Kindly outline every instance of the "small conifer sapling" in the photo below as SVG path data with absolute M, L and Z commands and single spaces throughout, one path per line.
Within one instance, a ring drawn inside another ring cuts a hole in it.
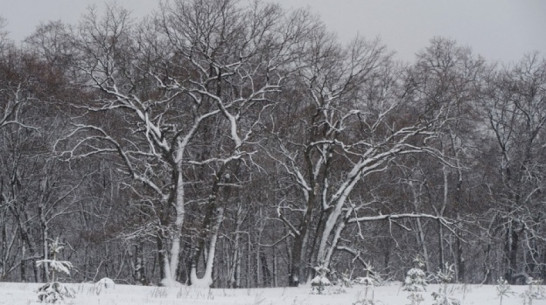
M 454 265 L 447 263 L 443 267 L 438 270 L 435 276 L 440 284 L 440 288 L 438 292 L 433 292 L 432 295 L 434 299 L 433 305 L 460 305 L 460 300 L 450 297 L 448 289 L 448 284 L 453 280 L 455 273 L 454 269 Z
M 321 294 L 325 292 L 326 287 L 332 286 L 330 281 L 327 277 L 326 275 L 330 272 L 330 270 L 322 265 L 321 265 L 314 268 L 318 274 L 312 279 L 311 283 L 312 289 L 312 293 Z
M 424 267 L 424 263 L 420 257 L 416 257 L 414 260 L 414 267 L 409 270 L 406 275 L 403 286 L 403 290 L 411 293 L 407 296 L 411 303 L 411 305 L 418 305 L 425 300 L 422 295 L 422 291 L 426 291 L 427 282 L 425 272 L 421 269 Z
M 45 266 L 49 267 L 50 277 L 50 281 L 38 289 L 38 298 L 40 302 L 51 303 L 55 303 L 59 301 L 63 301 L 66 297 L 73 298 L 75 294 L 75 292 L 57 281 L 57 273 L 63 273 L 70 276 L 70 271 L 74 266 L 68 261 L 63 261 L 57 260 L 59 254 L 64 247 L 57 238 L 56 240 L 52 241 L 50 245 L 50 251 L 53 258 L 49 259 L 37 260 L 37 266 Z
M 500 305 L 502 305 L 503 299 L 503 298 L 513 294 L 513 292 L 507 280 L 502 277 L 501 276 L 497 282 L 497 284 L 496 288 L 497 294 L 500 300 Z

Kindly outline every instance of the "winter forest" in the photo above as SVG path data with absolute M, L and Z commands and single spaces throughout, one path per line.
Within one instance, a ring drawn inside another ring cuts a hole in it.
M 437 36 L 424 46 L 411 64 L 395 60 L 394 51 L 377 40 L 360 37 L 343 43 L 309 10 L 286 10 L 276 4 L 222 0 L 174 0 L 161 5 L 146 18 L 134 18 L 124 8 L 114 5 L 88 11 L 77 24 L 45 23 L 18 45 L 0 28 L 0 282 L 50 282 L 48 266 L 36 262 L 52 260 L 51 245 L 61 241 L 58 258 L 72 263 L 73 269 L 66 281 L 83 282 L 109 277 L 120 283 L 170 285 L 177 282 L 189 285 L 236 288 L 298 286 L 315 277 L 319 266 L 334 275 L 364 276 L 362 269 L 371 266 L 386 280 L 403 280 L 416 257 L 421 257 L 426 273 L 452 263 L 456 282 L 494 284 L 502 276 L 511 284 L 523 284 L 528 277 L 546 280 L 546 59 L 532 52 L 513 63 L 491 62 L 454 41 Z

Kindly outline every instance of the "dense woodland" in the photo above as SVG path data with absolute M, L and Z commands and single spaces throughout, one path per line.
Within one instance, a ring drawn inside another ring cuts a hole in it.
M 451 40 L 433 37 L 410 64 L 397 61 L 393 52 L 379 41 L 358 37 L 350 42 L 340 42 L 317 17 L 305 10 L 287 11 L 275 4 L 206 0 L 177 0 L 165 3 L 144 19 L 133 18 L 125 9 L 114 5 L 87 12 L 77 25 L 46 22 L 20 44 L 9 40 L 7 32 L 0 33 L 0 281 L 47 281 L 49 273 L 35 261 L 50 257 L 49 243 L 58 238 L 65 246 L 60 256 L 76 267 L 67 281 L 95 281 L 106 276 L 122 283 L 152 284 L 177 282 L 218 287 L 296 286 L 309 280 L 317 266 L 328 267 L 332 275 L 362 276 L 364 266 L 373 266 L 384 279 L 401 280 L 417 255 L 422 258 L 429 273 L 448 263 L 454 265 L 458 283 L 494 283 L 502 276 L 512 283 L 523 283 L 528 276 L 546 279 L 546 63 L 541 54 L 529 53 L 515 63 L 492 63 Z

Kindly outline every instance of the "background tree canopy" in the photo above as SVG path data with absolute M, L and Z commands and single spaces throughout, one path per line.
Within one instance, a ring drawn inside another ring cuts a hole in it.
M 416 55 L 416 62 L 410 65 L 394 61 L 391 51 L 379 41 L 359 38 L 341 44 L 316 17 L 305 10 L 287 11 L 272 3 L 202 0 L 178 0 L 163 4 L 158 13 L 137 21 L 122 7 L 110 6 L 103 11 L 89 10 L 77 26 L 52 21 L 41 26 L 18 47 L 0 33 L 0 281 L 47 281 L 47 266 L 35 262 L 50 259 L 49 246 L 57 238 L 66 245 L 59 255 L 74 264 L 73 281 L 96 280 L 106 276 L 125 283 L 181 283 L 220 287 L 297 286 L 313 278 L 317 266 L 356 277 L 369 262 L 384 278 L 401 280 L 414 257 L 421 256 L 428 272 L 453 262 L 457 282 L 492 283 L 502 276 L 514 284 L 529 276 L 546 279 L 546 200 L 546 61 L 537 54 L 528 54 L 516 64 L 505 66 L 490 63 L 449 39 L 436 37 Z

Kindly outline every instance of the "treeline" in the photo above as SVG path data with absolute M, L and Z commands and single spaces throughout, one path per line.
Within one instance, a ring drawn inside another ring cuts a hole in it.
M 47 281 L 49 274 L 35 262 L 50 257 L 49 244 L 57 238 L 65 245 L 61 256 L 76 266 L 70 281 L 94 281 L 106 276 L 119 282 L 169 285 L 174 282 L 219 287 L 296 286 L 308 280 L 318 265 L 330 269 L 331 275 L 363 276 L 363 266 L 371 265 L 386 279 L 401 280 L 416 256 L 421 256 L 429 273 L 448 263 L 454 265 L 457 282 L 494 283 L 502 276 L 512 283 L 523 283 L 527 277 L 546 279 L 546 61 L 537 54 L 526 55 L 516 64 L 494 64 L 447 39 L 435 38 L 417 54 L 413 64 L 399 63 L 381 42 L 359 38 L 344 44 L 307 10 L 287 11 L 275 4 L 204 0 L 175 0 L 161 6 L 146 18 L 134 20 L 125 9 L 111 5 L 102 11 L 90 10 L 76 26 L 53 21 L 39 26 L 19 47 L 0 34 L 0 281 Z

